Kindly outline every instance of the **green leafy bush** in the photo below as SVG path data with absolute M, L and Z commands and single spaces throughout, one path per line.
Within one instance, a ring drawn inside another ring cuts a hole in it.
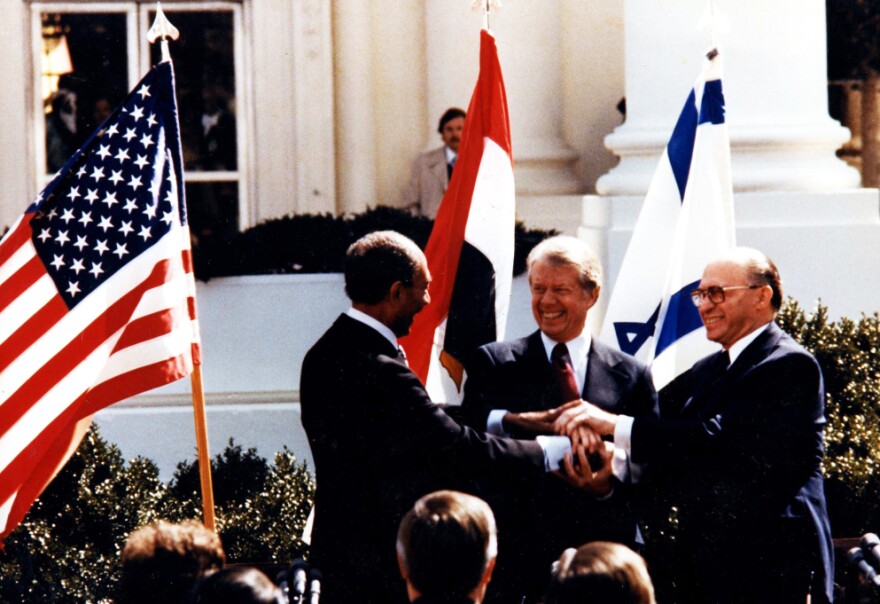
M 181 463 L 168 485 L 159 480 L 157 467 L 152 461 L 137 457 L 126 465 L 118 448 L 102 439 L 94 426 L 69 462 L 34 505 L 24 522 L 8 537 L 0 557 L 0 602 L 101 602 L 113 597 L 119 571 L 118 558 L 127 536 L 135 528 L 161 518 L 176 522 L 188 518 L 201 518 L 201 499 L 197 464 Z M 308 552 L 300 537 L 314 497 L 314 483 L 305 464 L 298 464 L 290 450 L 277 453 L 271 466 L 252 449 L 244 451 L 231 441 L 228 447 L 212 460 L 217 527 L 230 562 L 287 562 Z
M 826 391 L 826 455 L 824 463 L 825 486 L 833 534 L 837 537 L 855 537 L 869 531 L 880 532 L 880 481 L 876 475 L 880 464 L 880 317 L 876 313 L 870 316 L 864 315 L 857 321 L 847 318 L 829 322 L 827 308 L 820 305 L 816 313 L 806 314 L 795 301 L 789 301 L 780 314 L 778 320 L 782 328 L 814 354 L 822 367 Z
M 424 250 L 433 227 L 433 220 L 415 215 L 403 210 L 380 206 L 364 213 L 350 216 L 316 215 L 303 214 L 268 220 L 239 233 L 218 236 L 202 241 L 193 250 L 195 275 L 202 280 L 223 276 L 298 273 L 320 273 L 341 272 L 346 249 L 353 242 L 367 233 L 379 230 L 395 230 L 409 237 Z M 525 258 L 533 246 L 556 231 L 529 230 L 518 222 L 515 231 L 514 275 L 525 271 Z

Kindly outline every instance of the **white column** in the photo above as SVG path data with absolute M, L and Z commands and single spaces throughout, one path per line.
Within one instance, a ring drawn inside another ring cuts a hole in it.
M 356 213 L 365 210 L 368 204 L 374 204 L 377 194 L 375 158 L 376 123 L 372 91 L 372 57 L 371 12 L 369 3 L 358 0 L 336 0 L 333 4 L 336 98 L 337 158 L 337 201 L 335 210 L 340 213 Z
M 582 192 L 584 188 L 575 175 L 571 164 L 578 158 L 563 139 L 562 38 L 559 0 L 541 0 L 541 2 L 506 2 L 500 11 L 490 16 L 490 25 L 496 36 L 505 83 L 510 113 L 517 196 L 546 196 Z M 471 12 L 463 0 L 426 0 L 426 35 L 429 124 L 428 141 L 437 141 L 436 121 L 444 110 L 452 104 L 466 108 L 476 80 L 479 64 L 479 32 L 482 21 L 478 13 Z
M 293 107 L 296 137 L 296 161 L 298 166 L 296 187 L 298 212 L 333 212 L 336 193 L 334 131 L 334 110 L 333 51 L 331 35 L 331 8 L 329 3 L 319 0 L 303 0 L 292 3 L 293 17 L 293 59 L 296 82 Z
M 732 151 L 732 175 L 736 191 L 799 190 L 827 190 L 859 186 L 859 174 L 836 157 L 834 151 L 849 138 L 849 132 L 829 117 L 827 108 L 825 18 L 824 0 L 715 0 L 716 10 L 728 19 L 730 31 L 717 33 L 725 68 L 723 81 Z M 597 191 L 604 195 L 644 195 L 658 158 L 669 137 L 690 88 L 699 71 L 701 59 L 710 44 L 709 33 L 695 28 L 708 4 L 707 0 L 625 0 L 625 49 L 627 116 L 625 123 L 606 138 L 606 145 L 621 158 L 620 164 L 598 180 Z

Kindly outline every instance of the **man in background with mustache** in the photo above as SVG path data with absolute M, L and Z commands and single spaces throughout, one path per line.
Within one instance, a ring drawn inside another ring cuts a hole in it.
M 404 207 L 409 209 L 415 214 L 434 219 L 444 194 L 448 186 L 457 157 L 466 114 L 464 110 L 453 107 L 446 110 L 439 120 L 438 131 L 444 144 L 438 148 L 421 154 L 414 160 L 410 185 L 406 195 Z

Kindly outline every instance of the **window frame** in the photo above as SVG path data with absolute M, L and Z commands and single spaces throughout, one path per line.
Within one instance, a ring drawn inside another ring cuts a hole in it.
M 65 2 L 55 1 L 30 3 L 31 35 L 31 48 L 33 139 L 32 165 L 35 169 L 35 183 L 38 191 L 43 189 L 54 175 L 46 172 L 46 131 L 42 93 L 42 13 L 51 12 L 75 14 L 102 13 L 125 14 L 128 89 L 131 90 L 151 67 L 150 44 L 146 34 L 151 24 L 149 13 L 157 8 L 154 2 L 107 0 L 87 0 L 78 2 L 69 0 Z M 163 9 L 173 25 L 175 13 L 220 11 L 231 13 L 233 33 L 233 65 L 235 80 L 236 126 L 236 169 L 227 171 L 204 171 L 190 170 L 185 172 L 185 182 L 193 184 L 220 183 L 237 183 L 238 203 L 238 229 L 242 230 L 250 226 L 254 211 L 253 194 L 250 176 L 254 169 L 249 138 L 251 130 L 251 79 L 249 75 L 249 57 L 247 52 L 246 5 L 239 0 L 167 0 Z M 174 58 L 174 41 L 169 41 L 172 62 Z

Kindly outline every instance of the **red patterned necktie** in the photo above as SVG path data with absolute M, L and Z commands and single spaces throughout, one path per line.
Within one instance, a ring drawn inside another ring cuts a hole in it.
M 573 400 L 581 398 L 568 349 L 564 343 L 559 343 L 553 349 L 551 353 L 551 362 L 558 386 L 560 397 L 559 404 Z

